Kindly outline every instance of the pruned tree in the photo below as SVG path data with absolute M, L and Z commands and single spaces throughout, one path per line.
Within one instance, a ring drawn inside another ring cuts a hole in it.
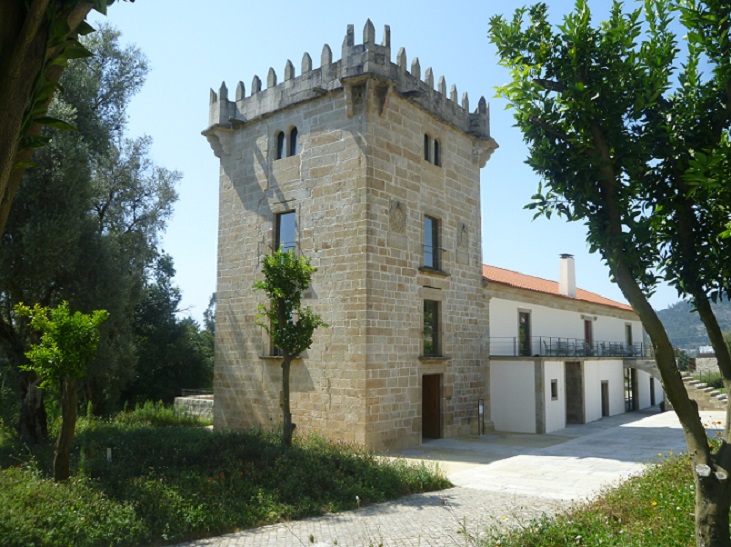
M 286 447 L 291 446 L 294 427 L 290 406 L 290 370 L 292 360 L 297 358 L 312 345 L 312 337 L 317 328 L 327 326 L 318 314 L 314 313 L 309 307 L 303 307 L 301 302 L 303 293 L 310 285 L 312 276 L 317 270 L 306 257 L 298 257 L 291 251 L 278 250 L 264 258 L 263 269 L 264 279 L 256 282 L 253 288 L 263 291 L 269 300 L 269 306 L 259 305 L 260 317 L 266 319 L 258 323 L 269 335 L 273 346 L 282 354 L 282 402 L 283 423 L 282 444 Z
M 59 481 L 68 479 L 70 475 L 70 451 L 72 446 L 77 416 L 77 381 L 86 374 L 88 365 L 95 355 L 100 334 L 99 330 L 101 323 L 107 319 L 108 313 L 104 310 L 97 310 L 89 314 L 78 312 L 71 313 L 67 302 L 63 302 L 55 308 L 47 308 L 36 305 L 32 308 L 19 303 L 15 308 L 17 315 L 30 318 L 30 328 L 40 334 L 40 342 L 31 345 L 26 354 L 30 362 L 24 368 L 34 371 L 41 379 L 41 388 L 57 385 L 60 389 L 60 400 L 62 415 L 62 424 L 54 448 L 54 480 Z
M 529 148 L 528 164 L 544 179 L 529 207 L 548 218 L 553 213 L 585 224 L 590 250 L 599 252 L 618 286 L 641 319 L 649 335 L 667 396 L 681 420 L 694 472 L 696 487 L 696 544 L 730 546 L 729 527 L 731 452 L 731 407 L 726 407 L 727 425 L 717 451 L 710 446 L 695 403 L 689 399 L 680 376 L 673 347 L 648 298 L 662 279 L 676 288 L 681 296 L 688 297 L 701 317 L 715 351 L 727 393 L 731 384 L 731 357 L 709 302 L 731 296 L 731 241 L 728 236 L 731 201 L 731 33 L 731 4 L 721 0 L 646 0 L 643 6 L 631 11 L 614 1 L 608 20 L 593 27 L 587 0 L 577 0 L 575 8 L 556 28 L 550 24 L 545 3 L 517 10 L 510 21 L 498 15 L 490 20 L 490 39 L 497 47 L 501 64 L 511 69 L 511 81 L 498 91 L 515 109 L 515 119 Z M 684 52 L 672 29 L 679 23 L 686 31 Z
M 22 179 L 23 172 L 30 165 L 34 150 L 48 141 L 40 133 L 44 125 L 67 127 L 65 123 L 46 114 L 51 99 L 58 88 L 58 82 L 69 60 L 85 56 L 89 53 L 78 43 L 78 37 L 94 30 L 85 20 L 92 8 L 104 14 L 114 0 L 71 0 L 67 1 L 33 0 L 20 2 L 16 0 L 0 0 L 0 103 L 2 107 L 0 111 L 0 235 L 3 233 L 13 199 Z

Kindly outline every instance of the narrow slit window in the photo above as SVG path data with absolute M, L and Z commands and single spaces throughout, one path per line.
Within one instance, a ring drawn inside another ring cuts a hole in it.
M 280 159 L 284 157 L 285 153 L 285 136 L 284 132 L 280 131 L 276 134 L 276 150 L 275 159 Z
M 296 127 L 293 127 L 290 132 L 289 137 L 289 156 L 295 156 L 298 152 L 298 131 Z
M 440 266 L 439 255 L 439 221 L 435 218 L 428 216 L 424 216 L 423 229 L 423 252 L 424 266 L 433 269 L 438 270 Z
M 441 150 L 440 143 L 439 141 L 435 139 L 434 142 L 434 165 L 439 166 L 441 166 Z
M 427 161 L 431 161 L 430 148 L 430 141 L 431 141 L 428 135 L 424 133 L 424 159 Z

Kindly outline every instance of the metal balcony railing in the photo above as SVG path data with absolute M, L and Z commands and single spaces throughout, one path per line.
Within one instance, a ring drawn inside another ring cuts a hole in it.
M 653 358 L 652 347 L 642 343 L 627 344 L 623 342 L 597 341 L 589 343 L 582 339 L 538 336 L 525 339 L 518 337 L 490 337 L 490 356 L 528 356 L 557 357 L 620 357 L 624 359 L 632 359 Z

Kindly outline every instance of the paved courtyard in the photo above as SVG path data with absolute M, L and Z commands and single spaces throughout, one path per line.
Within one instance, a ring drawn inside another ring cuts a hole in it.
M 415 495 L 353 511 L 269 526 L 186 544 L 192 546 L 251 547 L 268 546 L 430 546 L 467 545 L 488 527 L 511 526 L 529 521 L 544 514 L 554 514 L 576 501 L 584 500 L 596 495 L 600 490 L 642 470 L 643 466 L 670 452 L 682 452 L 686 448 L 676 413 L 650 410 L 611 417 L 589 424 L 571 426 L 555 434 L 531 435 L 502 433 L 477 437 L 427 441 L 420 448 L 399 453 L 404 458 L 437 462 L 455 487 L 438 492 Z M 703 412 L 702 416 L 711 431 L 724 419 L 724 412 Z

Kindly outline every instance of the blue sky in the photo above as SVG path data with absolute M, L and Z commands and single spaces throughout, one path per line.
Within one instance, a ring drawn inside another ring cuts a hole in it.
M 498 66 L 494 48 L 487 39 L 489 17 L 498 14 L 508 15 L 527 2 L 504 0 L 500 2 L 411 0 L 354 2 L 317 1 L 309 2 L 249 2 L 241 0 L 138 0 L 134 3 L 116 1 L 109 9 L 107 18 L 94 14 L 92 24 L 107 20 L 122 32 L 122 42 L 137 44 L 150 60 L 151 71 L 141 92 L 133 100 L 129 109 L 129 135 L 149 134 L 154 140 L 152 155 L 157 164 L 183 173 L 174 214 L 162 239 L 162 248 L 173 256 L 177 273 L 175 279 L 183 294 L 183 311 L 199 321 L 216 286 L 218 190 L 218 161 L 200 132 L 207 127 L 209 88 L 217 90 L 223 80 L 232 91 L 241 80 L 249 91 L 254 74 L 265 80 L 269 67 L 274 67 L 281 81 L 286 61 L 290 58 L 298 74 L 303 53 L 308 52 L 317 67 L 323 44 L 329 44 L 337 60 L 348 23 L 355 25 L 357 42 L 362 38 L 362 28 L 368 18 L 373 21 L 379 43 L 386 23 L 391 29 L 392 62 L 399 48 L 405 47 L 409 63 L 418 55 L 423 72 L 432 66 L 436 80 L 444 74 L 448 85 L 469 93 L 471 106 L 484 94 L 491 107 L 491 133 L 500 146 L 481 173 L 483 262 L 556 281 L 561 253 L 575 254 L 578 287 L 624 302 L 618 287 L 610 282 L 607 269 L 596 254 L 588 254 L 584 225 L 556 218 L 532 220 L 532 212 L 522 209 L 538 186 L 539 178 L 523 163 L 528 152 L 503 100 L 495 99 L 494 87 L 508 82 L 507 72 Z M 651 300 L 658 310 L 678 301 L 674 290 L 662 287 Z M 589 1 L 595 22 L 604 19 L 612 2 L 608 0 Z M 557 20 L 573 6 L 573 1 L 549 1 L 551 15 Z

